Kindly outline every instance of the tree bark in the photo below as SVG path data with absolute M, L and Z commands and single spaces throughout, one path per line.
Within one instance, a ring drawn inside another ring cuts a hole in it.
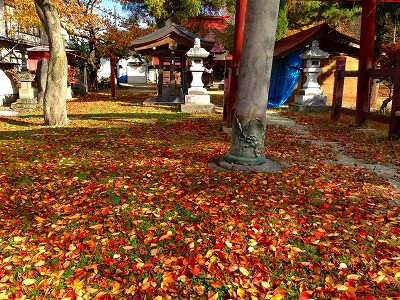
M 66 107 L 67 77 L 67 60 L 64 43 L 64 39 L 61 33 L 61 27 L 59 15 L 51 0 L 34 0 L 36 9 L 45 31 L 49 39 L 49 46 L 50 58 L 48 64 L 48 68 L 46 89 L 44 95 L 44 104 L 43 108 L 44 116 L 44 121 L 46 125 L 65 125 L 68 123 Z
M 243 49 L 240 61 L 239 80 L 237 98 L 235 104 L 235 113 L 232 122 L 232 135 L 230 152 L 226 156 L 227 161 L 233 163 L 247 165 L 256 165 L 264 163 L 266 160 L 264 153 L 264 145 L 266 125 L 266 111 L 268 99 L 269 84 L 270 80 L 279 5 L 279 0 L 248 0 L 247 5 L 247 12 L 244 32 Z
M 98 73 L 100 66 L 100 55 L 98 50 L 94 41 L 90 41 L 89 44 L 90 53 L 88 58 L 88 62 L 90 73 L 90 81 L 89 90 L 93 92 L 94 91 L 98 91 Z

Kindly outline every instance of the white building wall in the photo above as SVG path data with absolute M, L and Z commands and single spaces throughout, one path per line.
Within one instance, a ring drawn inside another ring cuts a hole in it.
M 18 89 L 13 81 L 1 70 L 0 71 L 0 87 L 1 85 L 0 94 L 0 105 L 2 105 L 6 103 L 9 103 L 15 100 L 17 95 L 18 95 Z
M 133 63 L 137 64 L 139 60 L 135 58 L 130 58 L 128 59 L 123 59 L 119 60 L 118 65 L 119 67 L 116 76 L 120 77 L 126 75 L 128 83 L 132 84 L 135 83 L 146 83 L 148 78 L 148 69 L 147 64 L 136 66 L 129 65 Z M 101 59 L 101 66 L 99 70 L 98 75 L 99 81 L 102 78 L 110 78 L 110 64 L 109 60 Z

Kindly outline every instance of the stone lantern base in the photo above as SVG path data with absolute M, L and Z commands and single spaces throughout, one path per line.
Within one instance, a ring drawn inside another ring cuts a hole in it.
M 17 75 L 18 79 L 20 80 L 21 86 L 19 89 L 19 98 L 16 102 L 11 104 L 11 109 L 17 111 L 27 110 L 34 109 L 38 107 L 37 100 L 34 96 L 34 91 L 32 87 L 31 83 L 34 77 L 35 76 L 31 74 L 27 71 L 23 71 Z
M 210 100 L 210 96 L 205 88 L 190 88 L 188 92 L 188 95 L 185 96 L 185 103 L 181 105 L 181 111 L 187 113 L 213 113 L 215 110 L 215 105 L 211 104 Z

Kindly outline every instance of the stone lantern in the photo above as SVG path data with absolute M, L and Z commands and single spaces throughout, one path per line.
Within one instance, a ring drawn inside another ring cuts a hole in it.
M 203 64 L 203 59 L 209 56 L 210 53 L 200 46 L 200 38 L 196 38 L 194 43 L 194 47 L 187 52 L 187 56 L 192 59 L 192 65 L 190 68 L 192 75 L 192 81 L 188 90 L 188 95 L 185 96 L 185 104 L 181 104 L 181 111 L 189 113 L 211 113 L 215 111 L 215 107 L 210 101 L 210 96 L 207 90 L 204 86 L 202 79 L 203 72 L 207 70 L 206 69 Z
M 302 107 L 315 107 L 317 111 L 319 106 L 321 108 L 326 108 L 326 99 L 327 97 L 323 95 L 323 91 L 321 90 L 317 80 L 322 70 L 320 66 L 321 59 L 329 58 L 329 53 L 323 51 L 319 48 L 319 44 L 317 40 L 314 40 L 310 49 L 299 56 L 304 60 L 306 60 L 306 66 L 304 69 L 304 74 L 306 77 L 306 81 L 302 88 L 299 91 L 294 100 L 295 106 Z
M 29 72 L 27 65 L 26 51 L 25 49 L 21 51 L 22 57 L 22 66 L 21 71 L 16 76 L 20 83 L 19 94 L 19 98 L 16 102 L 11 104 L 11 109 L 16 110 L 26 110 L 33 109 L 37 107 L 37 101 L 34 95 L 34 91 L 32 87 L 32 82 L 35 76 Z

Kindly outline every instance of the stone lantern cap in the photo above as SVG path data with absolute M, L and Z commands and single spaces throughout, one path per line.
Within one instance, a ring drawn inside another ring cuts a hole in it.
M 319 48 L 319 42 L 316 40 L 314 40 L 310 49 L 305 52 L 301 55 L 299 56 L 303 59 L 321 59 L 328 58 L 330 54 L 324 51 Z
M 209 56 L 211 54 L 203 48 L 201 48 L 200 41 L 200 39 L 199 38 L 195 38 L 194 47 L 190 49 L 187 53 L 188 58 L 189 57 L 198 58 L 204 58 Z

